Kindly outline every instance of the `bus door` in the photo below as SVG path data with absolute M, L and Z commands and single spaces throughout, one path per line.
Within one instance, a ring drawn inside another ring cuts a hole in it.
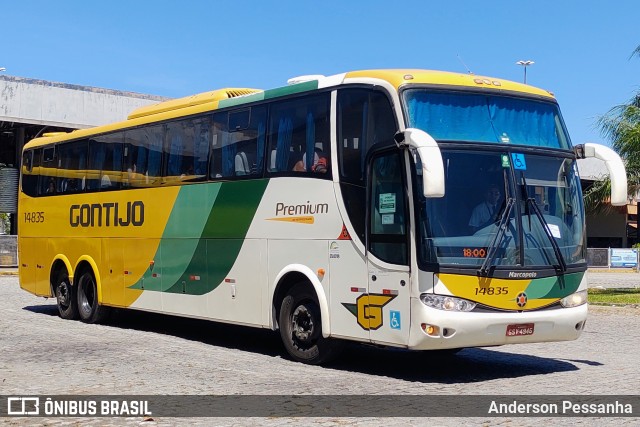
M 402 158 L 403 152 L 395 148 L 373 154 L 369 163 L 369 182 L 367 234 L 368 302 L 364 315 L 368 322 L 370 338 L 373 342 L 406 345 L 408 341 L 410 321 L 410 276 L 408 243 L 409 215 L 406 180 Z

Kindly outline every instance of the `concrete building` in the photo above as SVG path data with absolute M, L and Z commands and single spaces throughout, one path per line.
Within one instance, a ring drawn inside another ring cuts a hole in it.
M 14 196 L 17 197 L 17 181 L 15 177 L 20 164 L 20 153 L 25 143 L 45 132 L 66 131 L 91 127 L 124 120 L 131 111 L 137 108 L 166 100 L 162 97 L 115 90 L 52 82 L 14 76 L 0 75 L 0 213 L 14 213 Z M 15 235 L 15 224 L 11 224 L 11 230 Z
M 609 211 L 596 214 L 588 214 L 586 218 L 587 226 L 587 247 L 592 248 L 627 248 L 638 242 L 637 227 L 637 199 L 632 199 L 627 206 L 613 207 Z M 578 160 L 578 167 L 583 190 L 589 187 L 594 181 L 599 180 L 609 175 L 603 161 L 593 158 Z

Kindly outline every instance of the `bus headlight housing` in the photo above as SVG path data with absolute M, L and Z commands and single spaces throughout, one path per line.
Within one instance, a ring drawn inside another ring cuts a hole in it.
M 472 310 L 476 307 L 476 303 L 463 299 L 450 296 L 430 294 L 421 294 L 420 298 L 423 303 L 428 306 L 434 308 L 447 311 L 454 311 L 467 312 Z
M 575 307 L 587 303 L 587 290 L 583 290 L 578 292 L 577 292 L 565 297 L 560 300 L 561 305 L 566 308 Z

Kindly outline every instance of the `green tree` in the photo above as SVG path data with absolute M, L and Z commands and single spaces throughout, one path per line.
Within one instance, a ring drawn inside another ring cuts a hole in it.
M 610 140 L 611 146 L 621 157 L 625 163 L 628 183 L 628 194 L 633 197 L 640 189 L 640 90 L 627 103 L 616 106 L 611 109 L 604 115 L 598 119 L 597 125 L 604 137 Z M 585 201 L 588 212 L 596 212 L 604 210 L 611 206 L 607 202 L 610 192 L 610 181 L 606 179 L 601 181 L 597 181 L 585 194 Z M 629 58 L 640 55 L 640 46 L 638 46 Z

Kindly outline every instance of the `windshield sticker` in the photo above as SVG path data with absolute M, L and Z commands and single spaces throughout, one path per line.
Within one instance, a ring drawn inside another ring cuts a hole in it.
M 502 166 L 504 168 L 508 168 L 510 167 L 510 163 L 509 158 L 507 154 L 503 154 L 502 156 L 501 154 Z
M 394 224 L 394 214 L 384 214 L 382 215 L 381 216 L 382 224 L 385 225 L 389 225 Z
M 555 224 L 548 224 L 549 230 L 550 230 L 553 237 L 556 238 L 560 239 L 561 238 L 561 234 L 559 226 Z
M 379 195 L 379 213 L 383 214 L 396 213 L 396 193 L 383 193 Z
M 514 169 L 519 170 L 526 170 L 527 168 L 524 154 L 520 153 L 513 153 L 511 154 L 514 166 Z
M 503 133 L 500 138 L 501 142 L 504 143 L 510 143 L 510 139 L 508 135 L 505 133 Z

